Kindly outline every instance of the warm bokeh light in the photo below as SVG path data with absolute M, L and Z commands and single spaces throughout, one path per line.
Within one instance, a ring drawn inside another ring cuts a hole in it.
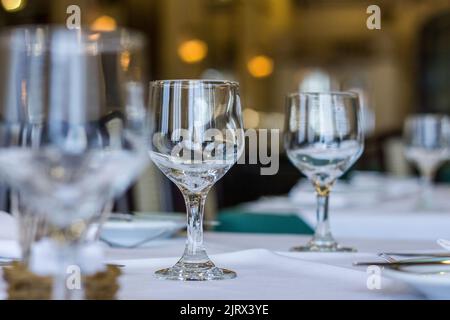
M 1 0 L 1 3 L 3 7 L 6 11 L 11 12 L 18 11 L 24 8 L 25 4 L 25 0 Z
M 120 63 L 123 70 L 126 71 L 128 70 L 130 63 L 131 60 L 130 53 L 129 51 L 125 51 L 121 53 L 120 58 Z
M 109 16 L 103 15 L 94 20 L 94 21 L 91 25 L 91 29 L 95 31 L 112 31 L 116 29 L 117 27 L 117 23 L 115 19 Z
M 100 37 L 100 33 L 95 33 L 91 34 L 88 36 L 89 40 L 93 41 L 97 41 Z
M 178 54 L 182 61 L 189 63 L 197 63 L 201 61 L 206 57 L 208 50 L 208 46 L 204 41 L 197 39 L 193 39 L 191 40 L 185 41 L 181 43 L 178 49 Z
M 260 120 L 260 116 L 258 112 L 252 109 L 248 108 L 247 108 L 243 111 L 243 115 L 244 127 L 250 129 L 257 128 L 259 124 Z
M 266 77 L 273 73 L 274 65 L 273 59 L 267 56 L 263 55 L 259 55 L 253 57 L 248 61 L 247 66 L 249 72 L 253 77 L 257 78 L 261 78 Z

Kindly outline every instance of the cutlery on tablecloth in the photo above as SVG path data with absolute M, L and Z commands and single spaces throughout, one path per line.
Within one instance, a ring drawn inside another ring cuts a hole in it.
M 378 261 L 364 262 L 354 262 L 353 265 L 356 266 L 368 266 L 372 265 L 383 266 L 391 266 L 395 267 L 406 266 L 429 265 L 448 265 L 450 268 L 450 259 L 435 260 L 419 259 L 415 260 L 410 259 L 406 260 L 402 260 L 393 262 L 382 262 Z
M 435 253 L 427 252 L 384 252 L 377 255 L 384 259 L 388 261 L 387 257 L 393 256 L 404 257 L 423 257 L 450 258 L 450 252 L 449 253 L 441 252 L 433 252 Z M 437 239 L 437 244 L 447 251 L 450 251 L 450 245 L 450 241 L 445 239 Z M 395 261 L 390 261 L 393 262 Z
M 450 253 L 431 253 L 429 252 L 425 253 L 413 252 L 415 253 L 407 252 L 382 252 L 384 253 L 380 253 L 377 255 L 381 257 L 384 256 L 389 256 L 408 257 L 427 257 L 446 258 L 450 258 Z

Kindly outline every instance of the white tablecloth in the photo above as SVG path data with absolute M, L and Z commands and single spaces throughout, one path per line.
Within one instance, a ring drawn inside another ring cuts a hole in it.
M 419 299 L 424 298 L 418 292 L 400 282 L 382 277 L 381 289 L 369 290 L 366 284 L 368 277 L 365 268 L 351 266 L 352 262 L 377 259 L 375 252 L 398 250 L 438 250 L 434 239 L 405 240 L 348 238 L 339 238 L 343 244 L 355 246 L 359 253 L 293 253 L 288 251 L 289 247 L 306 242 L 309 237 L 294 235 L 273 235 L 222 233 L 206 232 L 205 239 L 208 251 L 217 265 L 237 271 L 238 277 L 234 280 L 206 282 L 184 282 L 164 281 L 156 279 L 153 274 L 156 270 L 173 265 L 183 252 L 185 239 L 182 237 L 152 242 L 146 248 L 130 249 L 106 249 L 106 261 L 123 264 L 119 299 L 296 299 Z M 0 240 L 2 252 L 10 252 L 11 240 Z M 6 298 L 5 283 L 0 280 L 0 298 Z
M 288 248 L 305 242 L 308 238 L 304 236 L 221 233 L 208 232 L 204 235 L 208 250 L 216 265 L 237 271 L 238 276 L 235 280 L 204 282 L 182 282 L 158 280 L 152 275 L 156 270 L 173 265 L 182 253 L 185 241 L 183 237 L 152 242 L 146 248 L 130 249 L 117 249 L 107 248 L 106 253 L 106 260 L 124 265 L 119 294 L 119 299 L 215 299 L 219 300 L 240 299 L 417 299 L 424 297 L 403 283 L 382 277 L 381 290 L 369 290 L 366 284 L 368 277 L 366 269 L 352 266 L 352 261 L 377 259 L 375 252 L 390 250 L 437 250 L 434 241 L 370 240 L 342 238 L 342 243 L 358 247 L 359 253 L 296 253 L 288 252 Z M 6 298 L 5 283 L 0 280 L 0 298 Z M 1 241 L 2 247 L 8 242 Z
M 203 283 L 185 283 L 161 281 L 153 278 L 153 271 L 172 265 L 182 253 L 185 239 L 181 238 L 154 243 L 151 248 L 132 250 L 122 250 L 112 249 L 108 250 L 108 257 L 125 265 L 120 299 L 138 298 L 143 299 L 417 299 L 424 298 L 419 293 L 401 282 L 390 280 L 382 275 L 381 289 L 370 290 L 367 286 L 368 275 L 367 269 L 352 266 L 353 261 L 372 261 L 377 259 L 377 253 L 385 251 L 409 251 L 413 250 L 440 251 L 436 243 L 437 238 L 450 238 L 450 209 L 441 209 L 429 212 L 421 212 L 414 210 L 417 193 L 391 201 L 384 201 L 375 204 L 335 209 L 330 212 L 333 232 L 342 244 L 356 247 L 359 253 L 292 253 L 287 250 L 293 246 L 307 242 L 309 237 L 290 235 L 271 235 L 212 233 L 206 233 L 206 244 L 217 265 L 235 270 L 239 274 L 237 279 L 227 281 Z M 248 211 L 282 214 L 296 212 L 313 226 L 315 222 L 315 208 L 300 207 L 289 202 L 287 197 L 272 198 L 263 199 L 245 206 Z M 441 186 L 435 191 L 435 196 L 439 203 L 445 205 L 450 196 L 450 188 Z
M 120 299 L 421 299 L 423 296 L 403 283 L 382 276 L 381 289 L 370 290 L 367 286 L 368 273 L 365 268 L 351 266 L 354 261 L 364 261 L 377 259 L 376 253 L 384 251 L 414 250 L 437 251 L 436 238 L 450 238 L 450 213 L 445 210 L 437 212 L 414 212 L 407 206 L 411 204 L 411 199 L 405 202 L 385 203 L 364 208 L 333 209 L 331 213 L 332 229 L 342 244 L 357 247 L 358 253 L 289 253 L 289 248 L 306 242 L 309 237 L 294 235 L 270 235 L 223 233 L 206 232 L 205 241 L 209 253 L 218 266 L 228 268 L 237 272 L 238 277 L 232 280 L 208 282 L 178 282 L 157 280 L 153 275 L 156 270 L 173 265 L 183 252 L 185 239 L 183 237 L 151 242 L 146 248 L 130 249 L 116 249 L 108 248 L 106 254 L 107 261 L 125 265 L 121 279 Z M 258 212 L 290 212 L 298 207 L 293 206 L 284 198 L 260 200 L 247 206 Z M 0 223 L 0 249 L 3 255 L 10 250 L 10 242 L 1 239 L 10 239 L 13 228 L 5 226 L 9 223 Z M 298 210 L 307 222 L 314 224 L 314 210 Z M 0 280 L 0 297 L 5 297 L 5 283 Z
M 198 282 L 178 282 L 157 280 L 153 275 L 154 271 L 174 264 L 183 251 L 184 239 L 180 238 L 155 242 L 150 247 L 130 250 L 124 249 L 107 249 L 108 260 L 126 265 L 121 281 L 122 286 L 119 295 L 119 299 L 419 299 L 424 297 L 404 284 L 382 277 L 381 289 L 369 290 L 366 283 L 368 276 L 365 268 L 351 266 L 353 261 L 376 259 L 375 252 L 386 250 L 437 250 L 435 241 L 370 240 L 343 238 L 342 243 L 357 246 L 359 253 L 296 253 L 288 252 L 288 248 L 306 241 L 308 237 L 289 235 L 270 235 L 219 233 L 206 233 L 206 241 L 208 250 L 217 266 L 229 268 L 237 272 L 238 278 L 231 280 L 202 283 Z

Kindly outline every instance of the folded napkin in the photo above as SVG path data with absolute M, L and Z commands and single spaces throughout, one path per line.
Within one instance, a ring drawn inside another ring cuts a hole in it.
M 217 255 L 212 257 L 217 266 L 228 268 L 237 272 L 238 278 L 232 280 L 203 282 L 188 282 L 166 281 L 159 280 L 154 277 L 154 272 L 159 269 L 171 266 L 179 259 L 175 258 L 122 260 L 112 262 L 125 265 L 121 279 L 120 299 L 208 299 L 214 300 L 231 299 L 362 299 L 415 298 L 419 297 L 407 287 L 398 282 L 383 278 L 381 290 L 367 290 L 367 274 L 365 269 L 357 270 L 351 266 L 351 262 L 347 262 L 347 267 L 333 265 L 316 261 L 306 261 L 301 254 L 293 254 L 285 255 L 262 249 L 255 249 Z M 351 261 L 354 255 L 349 255 Z

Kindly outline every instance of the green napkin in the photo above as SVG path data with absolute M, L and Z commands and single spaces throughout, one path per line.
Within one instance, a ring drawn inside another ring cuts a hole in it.
M 299 217 L 295 213 L 281 215 L 277 214 L 263 213 L 251 213 L 234 210 L 232 211 L 223 211 L 218 214 L 219 225 L 215 227 L 215 231 L 224 232 L 262 233 L 283 234 L 313 234 L 313 229 Z

